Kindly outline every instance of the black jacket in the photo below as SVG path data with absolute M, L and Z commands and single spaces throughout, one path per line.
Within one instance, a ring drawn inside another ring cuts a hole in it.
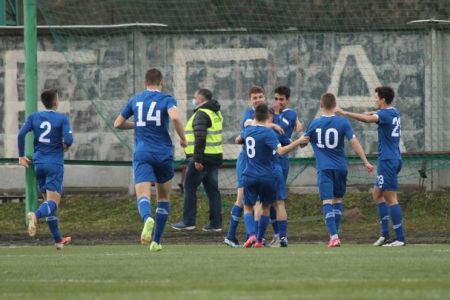
M 214 112 L 220 111 L 220 104 L 215 100 L 211 100 L 206 102 L 202 105 L 196 108 L 193 112 L 197 112 L 193 121 L 193 127 L 195 139 L 194 152 L 193 157 L 194 161 L 199 163 L 208 164 L 221 165 L 223 158 L 223 154 L 204 154 L 206 143 L 207 129 L 212 126 L 211 120 L 207 114 L 201 111 L 197 111 L 199 108 L 212 110 Z M 192 155 L 188 155 L 188 158 L 192 157 Z

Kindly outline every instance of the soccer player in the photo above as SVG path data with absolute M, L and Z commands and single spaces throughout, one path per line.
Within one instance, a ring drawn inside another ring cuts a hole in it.
M 279 187 L 277 200 L 270 210 L 270 217 L 274 232 L 274 236 L 270 244 L 271 247 L 288 247 L 287 232 L 287 214 L 285 206 L 285 201 L 287 197 L 286 190 L 286 186 L 289 169 L 289 155 L 287 154 L 279 157 L 280 166 L 284 180 L 284 183 L 280 183 Z M 279 86 L 274 90 L 275 102 L 273 106 L 274 114 L 273 122 L 278 125 L 284 130 L 284 134 L 278 136 L 283 147 L 284 146 L 290 143 L 293 132 L 298 132 L 302 130 L 302 125 L 299 120 L 296 111 L 288 107 L 291 92 L 288 86 Z
M 171 96 L 161 92 L 164 84 L 162 73 L 157 69 L 151 69 L 146 72 L 145 78 L 146 90 L 137 94 L 131 98 L 114 122 L 114 127 L 121 129 L 135 129 L 135 150 L 133 156 L 133 169 L 138 211 L 144 224 L 141 235 L 141 243 L 145 245 L 150 244 L 150 251 L 154 252 L 162 250 L 161 238 L 169 213 L 169 199 L 172 179 L 174 175 L 173 164 L 173 150 L 172 143 L 169 133 L 169 120 L 171 120 L 180 139 L 180 145 L 185 148 L 187 144 L 182 124 L 178 114 L 176 100 Z M 156 182 L 157 196 L 157 206 L 154 220 L 151 216 L 152 212 L 150 199 L 152 182 Z M 134 115 L 134 122 L 126 121 Z M 156 221 L 156 224 L 152 241 L 152 232 Z
M 353 149 L 364 163 L 369 173 L 373 171 L 373 166 L 369 163 L 357 138 L 353 135 L 353 131 L 350 123 L 346 118 L 335 115 L 336 101 L 334 94 L 326 93 L 320 98 L 320 105 L 323 115 L 311 122 L 304 136 L 309 136 L 316 158 L 317 179 L 320 197 L 323 205 L 322 207 L 323 213 L 330 238 L 328 247 L 340 247 L 340 240 L 338 235 L 343 209 L 343 198 L 346 192 L 347 164 L 344 151 L 344 139 L 347 138 L 350 142 Z
M 248 237 L 244 245 L 245 248 L 253 247 L 260 248 L 264 247 L 263 242 L 264 235 L 269 222 L 269 213 L 270 207 L 276 199 L 276 185 L 275 154 L 283 155 L 293 150 L 301 144 L 307 143 L 309 139 L 304 137 L 294 141 L 289 145 L 282 147 L 274 131 L 270 128 L 268 128 L 269 110 L 266 104 L 260 104 L 255 109 L 255 123 L 245 128 L 241 136 L 244 141 L 244 147 L 247 160 L 247 165 L 243 172 L 244 198 L 244 220 Z M 257 201 L 261 202 L 262 210 L 257 231 L 255 228 L 255 221 L 256 213 L 253 208 Z
M 243 182 L 242 173 L 246 166 L 246 158 L 243 147 L 236 162 L 237 192 L 237 198 L 231 210 L 230 222 L 229 223 L 227 235 L 224 240 L 224 243 L 234 248 L 239 246 L 236 236 L 236 232 L 243 210 Z M 264 88 L 257 86 L 253 86 L 249 91 L 248 95 L 250 104 L 251 106 L 245 111 L 241 120 L 241 131 L 243 129 L 253 122 L 255 108 L 260 104 L 266 102 L 266 98 Z M 283 131 L 278 125 L 274 124 L 273 125 L 274 130 Z
M 375 102 L 376 112 L 370 112 L 362 114 L 350 112 L 339 109 L 336 111 L 343 115 L 362 122 L 378 124 L 378 147 L 379 151 L 378 156 L 376 181 L 372 193 L 374 201 L 377 207 L 381 229 L 381 235 L 377 241 L 372 245 L 377 246 L 404 246 L 405 244 L 402 221 L 402 211 L 397 199 L 398 181 L 398 175 L 402 166 L 402 162 L 399 145 L 401 134 L 401 129 L 400 114 L 392 104 L 395 94 L 393 89 L 388 86 L 380 86 L 375 89 Z M 393 241 L 389 240 L 389 210 L 396 236 L 396 240 Z
M 52 89 L 41 92 L 41 101 L 45 108 L 44 110 L 30 115 L 20 130 L 18 136 L 19 164 L 27 168 L 31 165 L 29 158 L 25 156 L 25 137 L 28 132 L 32 131 L 34 135 L 34 151 L 32 160 L 34 167 L 39 190 L 42 194 L 44 201 L 35 212 L 30 212 L 27 214 L 28 226 L 28 232 L 31 237 L 36 236 L 38 219 L 45 218 L 55 243 L 55 249 L 62 250 L 63 246 L 71 242 L 71 237 L 62 237 L 59 231 L 56 211 L 60 203 L 63 185 L 64 167 L 64 152 L 67 151 L 72 144 L 73 138 L 69 120 L 66 114 L 56 112 L 59 104 L 59 100 L 57 90 Z

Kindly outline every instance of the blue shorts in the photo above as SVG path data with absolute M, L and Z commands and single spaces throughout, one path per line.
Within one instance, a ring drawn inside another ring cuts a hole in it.
M 398 174 L 402 167 L 402 160 L 379 160 L 377 164 L 377 175 L 375 185 L 382 191 L 398 191 Z
M 317 171 L 317 178 L 319 190 L 320 198 L 322 200 L 328 200 L 336 198 L 342 198 L 345 194 L 346 190 L 347 170 L 341 170 L 328 169 L 324 170 Z
M 171 153 L 167 155 L 163 156 L 147 152 L 143 152 L 135 152 L 133 159 L 133 168 L 134 180 L 135 184 L 146 182 L 151 182 L 164 183 L 172 179 L 174 175 L 173 162 L 173 157 Z
M 244 186 L 243 175 L 244 170 L 246 166 L 246 157 L 244 152 L 243 149 L 240 153 L 236 162 L 236 184 L 237 188 L 241 188 Z
M 289 156 L 287 155 L 282 155 L 284 156 L 280 156 L 280 161 L 285 182 L 287 182 L 288 175 L 289 171 Z
M 272 204 L 276 199 L 276 191 L 275 182 L 272 177 L 255 177 L 243 175 L 244 187 L 244 205 L 254 206 L 258 200 L 259 201 L 265 204 Z
M 63 188 L 64 165 L 54 164 L 45 164 L 39 163 L 35 165 L 35 172 L 38 185 L 40 193 L 45 193 L 46 191 L 57 192 L 61 195 Z
M 281 164 L 276 164 L 275 167 L 275 172 L 276 192 L 276 200 L 286 200 L 287 196 L 286 189 L 286 182 L 282 168 Z

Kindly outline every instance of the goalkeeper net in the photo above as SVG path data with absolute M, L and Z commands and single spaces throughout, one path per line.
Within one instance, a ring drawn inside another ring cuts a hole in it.
M 38 0 L 38 9 L 52 36 L 40 34 L 39 77 L 43 87 L 57 87 L 62 90 L 63 110 L 70 112 L 77 142 L 68 159 L 101 160 L 130 160 L 134 141 L 132 132 L 114 130 L 112 123 L 130 96 L 144 88 L 144 73 L 150 66 L 160 69 L 165 77 L 165 91 L 175 96 L 185 121 L 192 111 L 191 102 L 194 92 L 201 87 L 210 89 L 221 105 L 224 118 L 224 155 L 231 165 L 241 148 L 234 144 L 242 114 L 248 106 L 248 89 L 254 85 L 265 87 L 269 104 L 273 104 L 273 89 L 281 84 L 292 89 L 290 107 L 295 109 L 305 126 L 320 114 L 319 101 L 321 94 L 328 92 L 336 94 L 340 106 L 352 111 L 361 112 L 373 109 L 373 92 L 376 86 L 391 85 L 396 92 L 395 104 L 402 115 L 402 131 L 401 150 L 405 155 L 404 168 L 400 177 L 401 182 L 415 184 L 422 178 L 433 176 L 443 186 L 450 186 L 445 176 L 449 170 L 449 158 L 444 152 L 450 150 L 449 122 L 450 106 L 450 25 L 428 19 L 449 21 L 450 4 L 446 1 L 387 1 L 383 0 L 363 1 L 250 1 L 200 0 L 126 1 L 122 0 L 88 1 Z M 294 185 L 314 185 L 309 174 L 314 173 L 311 147 L 293 152 L 289 184 Z M 352 122 L 353 128 L 367 154 L 375 154 L 378 150 L 376 125 Z M 372 184 L 374 179 L 352 158 L 348 184 Z M 221 187 L 234 188 L 234 173 L 230 167 L 221 177 Z M 181 164 L 184 158 L 183 151 L 175 146 L 176 161 Z

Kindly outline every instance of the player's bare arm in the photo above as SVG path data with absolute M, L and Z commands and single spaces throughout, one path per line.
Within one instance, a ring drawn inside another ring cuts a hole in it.
M 368 173 L 371 173 L 372 172 L 374 168 L 372 164 L 370 164 L 359 141 L 356 137 L 353 137 L 350 141 L 351 144 L 353 149 L 357 155 L 358 155 L 365 165 L 366 169 L 367 169 Z
M 310 138 L 306 136 L 302 136 L 302 137 L 296 140 L 294 140 L 291 144 L 281 147 L 281 146 L 277 148 L 277 153 L 280 155 L 284 155 L 292 151 L 297 147 L 303 144 L 307 144 L 308 143 Z
M 359 113 L 355 113 L 343 110 L 343 109 L 338 107 L 335 111 L 336 113 L 353 119 L 356 120 L 367 123 L 374 123 L 378 122 L 378 116 L 375 114 Z
M 176 107 L 173 107 L 169 109 L 168 112 L 170 119 L 171 120 L 180 139 L 180 144 L 182 147 L 186 147 L 187 146 L 187 142 L 185 137 L 184 130 L 181 120 L 179 117 L 178 110 Z
M 134 123 L 130 121 L 129 121 L 122 116 L 120 114 L 116 119 L 114 123 L 114 127 L 118 129 L 124 129 L 122 130 L 133 129 L 134 127 Z

